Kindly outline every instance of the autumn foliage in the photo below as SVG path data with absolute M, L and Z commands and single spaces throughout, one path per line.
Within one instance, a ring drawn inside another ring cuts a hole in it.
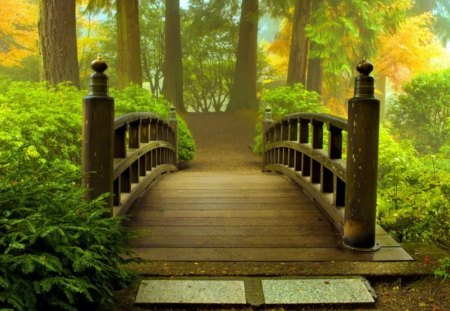
M 2 0 L 0 7 L 0 66 L 8 67 L 21 66 L 21 61 L 25 58 L 29 56 L 38 54 L 37 16 L 38 10 L 35 1 L 19 0 Z

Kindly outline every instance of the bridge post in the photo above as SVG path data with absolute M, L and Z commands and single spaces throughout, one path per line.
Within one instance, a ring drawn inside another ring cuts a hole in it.
M 268 129 L 273 125 L 272 112 L 271 108 L 268 104 L 265 109 L 265 113 L 264 117 L 262 133 L 262 144 L 261 148 L 263 159 L 262 158 L 263 163 L 263 167 L 268 164 L 268 156 L 269 156 L 265 151 L 266 145 L 269 141 L 270 139 L 269 134 L 270 136 Z
M 171 142 L 174 147 L 175 153 L 173 157 L 173 164 L 178 170 L 178 124 L 176 116 L 176 110 L 175 108 L 172 104 L 169 111 L 169 118 L 168 122 L 171 127 L 173 131 L 173 135 L 172 138 L 167 139 L 172 141 Z
M 375 241 L 377 185 L 378 147 L 379 134 L 380 102 L 374 96 L 374 78 L 369 75 L 373 69 L 373 65 L 363 60 L 356 68 L 361 75 L 355 78 L 354 97 L 349 100 L 348 105 L 348 148 L 347 155 L 345 212 L 343 241 L 345 246 L 353 249 L 368 250 L 373 250 L 377 248 Z
M 95 71 L 90 77 L 89 93 L 83 100 L 82 152 L 82 162 L 83 184 L 87 191 L 87 199 L 92 200 L 105 193 L 113 194 L 113 167 L 114 143 L 113 139 L 114 127 L 114 99 L 108 96 L 108 77 L 104 72 L 108 67 L 106 63 L 99 57 L 92 63 L 91 68 Z M 112 208 L 112 198 L 110 197 L 106 202 L 108 207 Z

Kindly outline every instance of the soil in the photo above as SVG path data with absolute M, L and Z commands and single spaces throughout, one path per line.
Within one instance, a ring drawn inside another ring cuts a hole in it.
M 268 310 L 359 310 L 446 311 L 450 310 L 450 282 L 434 278 L 432 272 L 438 266 L 440 257 L 450 256 L 450 253 L 427 244 L 416 244 L 402 245 L 417 261 L 406 263 L 381 263 L 377 265 L 361 263 L 347 267 L 333 263 L 232 263 L 152 262 L 130 265 L 132 269 L 144 279 L 148 277 L 223 277 L 251 276 L 255 277 L 268 276 L 327 275 L 357 274 L 366 276 L 378 297 L 374 305 L 364 306 L 346 305 L 330 306 L 266 306 L 256 307 L 246 306 L 242 307 L 228 306 L 189 306 L 183 305 L 163 306 L 159 305 L 142 307 L 133 304 L 141 280 L 136 280 L 130 288 L 115 293 L 115 310 L 135 311 L 146 310 Z M 256 131 L 257 113 L 252 111 L 242 111 L 234 114 L 221 113 L 183 114 L 196 141 L 197 150 L 195 160 L 181 166 L 180 170 L 199 171 L 256 171 L 260 169 L 260 157 L 252 153 L 251 148 Z

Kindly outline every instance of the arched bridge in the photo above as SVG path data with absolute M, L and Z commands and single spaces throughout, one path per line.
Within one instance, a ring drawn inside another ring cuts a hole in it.
M 356 78 L 355 95 L 349 102 L 349 121 L 324 114 L 300 113 L 289 115 L 276 122 L 272 121 L 270 108 L 266 109 L 263 131 L 262 168 L 247 164 L 256 161 L 246 146 L 232 147 L 233 137 L 228 136 L 227 128 L 216 121 L 207 130 L 218 144 L 207 144 L 216 153 L 230 157 L 247 152 L 250 160 L 240 168 L 217 164 L 213 169 L 196 168 L 177 171 L 177 122 L 173 107 L 168 121 L 150 113 L 133 113 L 113 119 L 113 99 L 107 96 L 106 64 L 98 61 L 92 66 L 96 72 L 92 75 L 90 94 L 84 99 L 84 119 L 83 168 L 86 173 L 85 184 L 92 199 L 105 192 L 113 193 L 111 205 L 113 215 L 130 214 L 128 226 L 139 234 L 131 243 L 133 250 L 143 259 L 158 261 L 393 261 L 413 259 L 388 234 L 375 223 L 377 150 L 378 140 L 379 103 L 373 96 L 373 78 L 369 76 L 371 70 L 366 63 L 358 67 L 361 75 Z M 205 130 L 200 126 L 202 117 L 186 117 L 195 139 L 204 137 Z M 238 126 L 240 116 L 223 114 L 219 118 L 230 118 L 227 127 Z M 207 152 L 199 139 L 199 152 Z

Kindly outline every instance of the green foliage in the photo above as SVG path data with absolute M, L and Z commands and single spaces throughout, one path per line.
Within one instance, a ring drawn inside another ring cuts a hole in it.
M 450 88 L 450 68 L 432 73 L 428 73 L 419 75 L 403 86 L 404 92 L 390 101 L 388 112 L 388 118 L 392 123 L 392 130 L 395 135 L 402 139 L 411 140 L 419 153 L 423 154 L 432 153 L 437 153 L 442 146 L 447 145 L 450 137 L 449 123 L 450 113 L 450 95 L 448 91 Z
M 253 149 L 255 153 L 261 153 L 262 133 L 262 128 L 261 124 L 264 118 L 265 107 L 268 106 L 272 109 L 272 116 L 273 120 L 277 120 L 288 114 L 300 112 L 319 112 L 323 113 L 327 112 L 327 108 L 322 103 L 319 96 L 316 92 L 306 90 L 302 84 L 296 84 L 293 86 L 283 86 L 267 90 L 263 93 L 262 100 L 262 104 L 259 109 L 260 121 L 257 125 L 257 135 L 254 140 L 255 142 Z
M 450 279 L 450 257 L 446 257 L 442 259 L 441 259 L 440 263 L 441 263 L 440 267 L 437 269 L 436 269 L 434 273 L 436 277 L 441 278 L 445 280 Z
M 4 126 L 0 130 L 0 164 L 16 148 L 22 147 L 29 157 L 39 157 L 41 162 L 50 161 L 54 159 L 65 159 L 69 165 L 80 165 L 82 98 L 85 94 L 69 84 L 61 84 L 55 89 L 43 83 L 25 82 L 14 82 L 7 80 L 0 80 L 0 120 Z M 169 107 L 168 103 L 163 99 L 156 99 L 146 90 L 133 86 L 120 91 L 111 90 L 111 94 L 115 99 L 116 115 L 138 111 L 150 111 L 167 118 Z M 179 159 L 185 161 L 189 161 L 194 157 L 195 147 L 193 139 L 183 119 L 179 118 Z
M 8 80 L 0 80 L 0 121 L 3 125 L 0 130 L 0 163 L 4 163 L 6 159 L 11 159 L 11 154 L 20 149 L 30 158 L 38 158 L 41 163 L 58 159 L 63 159 L 76 165 L 80 163 L 81 129 L 81 94 L 76 88 L 66 84 L 59 85 L 58 89 L 52 88 L 43 83 L 25 82 L 12 82 Z
M 429 156 L 417 158 L 414 149 L 406 143 L 399 143 L 394 140 L 386 129 L 382 129 L 380 137 L 378 197 L 378 219 L 381 225 L 400 241 L 431 241 L 445 248 L 450 248 L 450 242 L 448 238 L 450 234 L 450 194 L 450 178 L 449 171 L 442 167 L 439 159 L 433 156 Z
M 185 72 L 184 77 L 184 93 L 185 101 L 192 110 L 205 112 L 210 111 L 223 111 L 229 98 L 233 77 L 238 34 L 238 25 L 237 16 L 238 6 L 236 1 L 196 1 L 190 1 L 189 10 L 185 12 L 182 20 L 183 64 Z
M 119 91 L 112 89 L 111 94 L 115 100 L 115 110 L 116 116 L 130 112 L 149 111 L 157 114 L 164 118 L 168 118 L 170 103 L 163 98 L 155 98 L 146 90 L 136 86 L 131 86 Z M 189 161 L 193 159 L 195 155 L 195 143 L 185 121 L 179 116 L 177 116 L 179 137 L 178 146 L 179 159 L 183 161 Z
M 121 266 L 130 260 L 125 259 L 129 254 L 124 245 L 124 241 L 130 236 L 121 225 L 121 219 L 108 217 L 108 210 L 103 207 L 102 198 L 90 203 L 85 202 L 83 190 L 78 185 L 79 176 L 66 166 L 66 162 L 53 159 L 42 163 L 39 158 L 30 158 L 23 148 L 18 147 L 8 160 L 8 167 L 3 166 L 0 183 L 0 307 L 18 310 L 82 310 L 93 309 L 97 306 L 112 303 L 112 290 L 125 287 L 132 280 L 133 275 Z

